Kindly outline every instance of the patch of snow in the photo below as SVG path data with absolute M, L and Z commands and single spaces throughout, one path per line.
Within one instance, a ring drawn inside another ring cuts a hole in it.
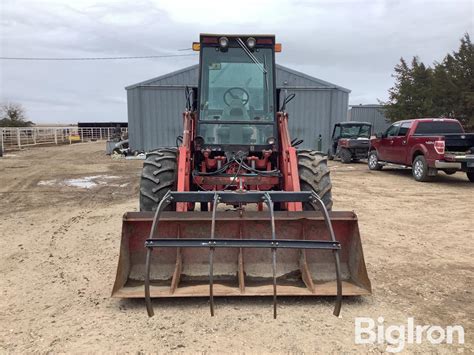
M 91 177 L 84 177 L 86 178 L 68 179 L 64 181 L 65 185 L 73 187 L 85 188 L 88 189 L 98 185 L 93 181 L 92 181 Z
M 116 179 L 121 177 L 109 175 L 96 175 L 94 176 L 89 176 L 84 178 L 87 179 L 92 180 L 101 179 Z
M 88 189 L 93 188 L 99 185 L 104 186 L 102 185 L 117 186 L 121 186 L 116 184 L 109 184 L 106 180 L 120 179 L 120 176 L 104 175 L 96 175 L 92 176 L 88 176 L 80 178 L 66 179 L 63 181 L 59 181 L 56 179 L 50 180 L 46 180 L 38 182 L 38 185 L 43 186 L 55 186 L 53 185 L 61 186 L 65 186 L 83 188 Z
M 56 179 L 52 179 L 54 180 L 49 180 L 39 181 L 37 185 L 42 186 L 52 186 L 56 184 Z

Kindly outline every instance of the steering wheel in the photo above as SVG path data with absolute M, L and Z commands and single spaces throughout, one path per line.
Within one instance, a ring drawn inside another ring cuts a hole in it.
M 246 105 L 249 101 L 249 93 L 244 89 L 240 87 L 234 87 L 227 89 L 224 93 L 223 98 L 224 102 L 227 106 L 231 106 L 227 100 L 227 96 L 229 96 L 233 99 L 241 99 L 243 105 Z M 243 93 L 242 99 L 237 95 L 238 90 L 239 91 Z

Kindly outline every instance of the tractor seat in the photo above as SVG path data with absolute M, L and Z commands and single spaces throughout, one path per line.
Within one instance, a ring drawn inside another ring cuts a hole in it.
M 232 99 L 228 106 L 224 108 L 223 114 L 222 117 L 224 120 L 250 120 L 250 116 L 249 115 L 246 107 L 242 103 L 241 99 Z

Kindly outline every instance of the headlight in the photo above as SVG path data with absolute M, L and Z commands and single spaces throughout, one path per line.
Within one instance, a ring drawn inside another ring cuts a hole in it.
M 227 37 L 223 37 L 219 38 L 219 44 L 222 49 L 224 49 L 228 47 L 229 41 Z
M 256 42 L 255 38 L 251 37 L 250 36 L 247 40 L 247 45 L 249 49 L 251 49 L 255 48 Z
M 266 140 L 267 144 L 272 145 L 274 145 L 276 141 L 274 137 L 270 137 Z

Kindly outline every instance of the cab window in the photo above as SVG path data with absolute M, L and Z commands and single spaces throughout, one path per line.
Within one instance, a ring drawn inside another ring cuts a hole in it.
M 386 137 L 392 137 L 397 136 L 400 126 L 400 124 L 395 124 L 391 126 L 387 129 L 385 136 L 386 134 Z
M 403 122 L 400 126 L 399 132 L 398 132 L 397 136 L 406 136 L 412 124 L 412 122 Z

